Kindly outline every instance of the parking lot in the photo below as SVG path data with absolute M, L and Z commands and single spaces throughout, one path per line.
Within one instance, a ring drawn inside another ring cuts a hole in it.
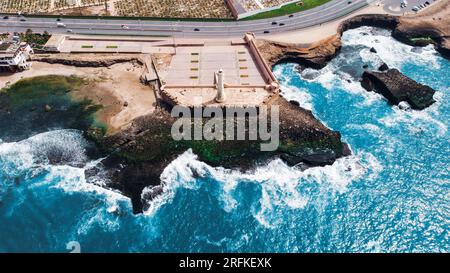
M 422 3 L 424 6 L 427 1 L 430 5 L 428 5 L 425 9 L 437 1 L 435 0 L 384 0 L 384 9 L 388 12 L 396 14 L 413 13 L 416 11 L 411 10 L 415 7 L 419 7 Z M 402 1 L 406 3 L 406 7 L 401 7 L 401 6 Z

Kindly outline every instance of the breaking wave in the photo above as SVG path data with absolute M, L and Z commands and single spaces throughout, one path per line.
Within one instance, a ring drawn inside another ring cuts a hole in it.
M 144 215 L 132 215 L 130 201 L 118 192 L 104 188 L 105 182 L 87 183 L 84 174 L 85 169 L 98 163 L 86 158 L 86 142 L 79 131 L 59 130 L 37 135 L 23 141 L 12 143 L 0 142 L 0 251 L 63 252 L 68 241 L 79 241 L 83 252 L 115 251 L 126 252 L 321 252 L 390 251 L 397 252 L 450 251 L 449 236 L 442 231 L 450 230 L 450 209 L 447 192 L 450 187 L 450 147 L 448 127 L 450 118 L 449 96 L 450 92 L 450 62 L 439 57 L 432 47 L 415 48 L 401 44 L 391 38 L 387 31 L 365 27 L 344 32 L 342 53 L 321 70 L 307 69 L 300 71 L 292 64 L 276 66 L 275 73 L 281 84 L 283 96 L 290 100 L 296 100 L 330 128 L 340 131 L 344 140 L 351 146 L 354 155 L 339 159 L 332 165 L 303 170 L 289 166 L 277 159 L 247 172 L 212 167 L 202 162 L 189 150 L 172 162 L 161 175 L 162 187 L 147 187 L 142 194 L 146 209 Z M 407 105 L 391 106 L 379 94 L 364 91 L 358 83 L 363 63 L 375 70 L 382 62 L 399 69 L 408 76 L 437 90 L 435 104 L 423 111 L 410 110 Z M 370 52 L 372 46 L 377 53 Z
M 214 168 L 198 160 L 196 155 L 190 149 L 177 158 L 166 168 L 161 176 L 163 183 L 163 193 L 148 201 L 148 208 L 144 214 L 150 215 L 154 214 L 158 208 L 172 200 L 176 191 L 180 188 L 195 189 L 199 188 L 198 179 L 202 177 L 213 179 L 221 184 L 222 193 L 220 197 L 223 202 L 223 209 L 229 212 L 236 208 L 239 201 L 233 198 L 233 192 L 239 183 L 254 183 L 260 185 L 261 197 L 259 201 L 261 208 L 254 215 L 262 225 L 270 226 L 264 219 L 263 215 L 268 213 L 273 206 L 285 206 L 295 209 L 300 209 L 307 205 L 310 196 L 302 194 L 301 190 L 302 184 L 316 183 L 337 193 L 342 193 L 346 191 L 348 185 L 353 181 L 357 181 L 366 175 L 370 179 L 375 179 L 381 168 L 380 162 L 369 152 L 338 159 L 333 165 L 322 167 L 315 167 L 304 170 L 287 166 L 281 159 L 276 159 L 263 166 L 258 167 L 251 171 L 245 173 L 220 167 Z M 144 190 L 143 197 L 154 188 L 149 187 Z
M 118 193 L 103 188 L 94 184 L 86 182 L 84 171 L 86 167 L 97 164 L 98 161 L 89 162 L 85 154 L 85 150 L 87 143 L 83 137 L 81 132 L 77 130 L 63 129 L 38 134 L 22 141 L 9 143 L 0 143 L 0 180 L 2 184 L 0 188 L 0 202 L 3 193 L 9 190 L 14 184 L 18 184 L 22 181 L 32 181 L 39 177 L 40 182 L 30 185 L 31 188 L 35 187 L 39 187 L 45 184 L 50 184 L 50 187 L 60 188 L 67 192 L 87 192 L 104 195 L 107 201 L 112 205 L 119 199 L 125 198 Z

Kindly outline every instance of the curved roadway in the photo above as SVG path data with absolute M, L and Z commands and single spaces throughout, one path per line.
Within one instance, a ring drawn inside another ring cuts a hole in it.
M 242 21 L 210 22 L 168 21 L 132 20 L 98 19 L 61 19 L 61 23 L 65 24 L 66 27 L 58 27 L 55 18 L 38 18 L 34 17 L 26 18 L 11 16 L 7 19 L 0 18 L 0 32 L 23 32 L 29 28 L 36 32 L 48 31 L 50 33 L 66 33 L 70 31 L 77 34 L 99 34 L 122 35 L 149 35 L 147 36 L 167 35 L 179 37 L 240 37 L 247 32 L 252 32 L 258 34 L 277 33 L 295 30 L 317 25 L 334 20 L 349 14 L 368 5 L 369 0 L 333 0 L 325 4 L 312 9 L 296 13 L 290 16 L 283 16 L 266 19 Z

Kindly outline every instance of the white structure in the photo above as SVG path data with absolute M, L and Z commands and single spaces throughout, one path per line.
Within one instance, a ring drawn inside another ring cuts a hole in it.
M 52 35 L 44 46 L 43 49 L 48 52 L 60 52 L 60 49 L 66 39 L 66 37 L 65 35 L 57 34 L 52 34 Z
M 22 42 L 11 42 L 0 42 L 0 70 L 5 70 L 14 71 L 18 70 L 20 71 L 28 69 L 31 67 L 31 63 L 28 62 L 33 51 L 29 44 Z
M 225 101 L 226 99 L 224 87 L 224 74 L 223 69 L 219 69 L 219 70 L 220 71 L 216 72 L 216 81 L 217 95 L 215 99 L 217 102 L 221 103 Z

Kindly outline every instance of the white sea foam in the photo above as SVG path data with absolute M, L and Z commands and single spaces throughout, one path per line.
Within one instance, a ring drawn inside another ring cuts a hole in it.
M 413 47 L 402 43 L 396 40 L 391 36 L 389 31 L 366 26 L 364 26 L 359 28 L 346 31 L 342 37 L 343 46 L 357 46 L 361 45 L 367 47 L 359 53 L 364 60 L 381 64 L 381 62 L 385 62 L 390 67 L 400 68 L 405 62 L 414 62 L 426 66 L 432 66 L 439 69 L 439 64 L 437 60 L 437 53 L 432 45 L 427 46 L 416 52 Z M 369 54 L 366 48 L 373 48 L 378 52 L 375 54 Z M 369 34 L 363 36 L 363 32 Z
M 316 183 L 320 186 L 339 193 L 344 193 L 350 183 L 364 177 L 374 179 L 381 170 L 380 162 L 369 152 L 338 159 L 333 165 L 322 167 L 313 167 L 303 171 L 297 168 L 287 166 L 281 159 L 276 159 L 270 162 L 265 166 L 259 167 L 252 171 L 244 173 L 219 167 L 214 168 L 198 160 L 195 154 L 188 150 L 177 158 L 166 168 L 161 176 L 164 188 L 163 194 L 158 195 L 148 204 L 149 208 L 144 214 L 151 215 L 162 205 L 171 201 L 176 191 L 179 187 L 195 189 L 199 186 L 194 176 L 208 176 L 221 183 L 223 191 L 221 198 L 224 203 L 224 210 L 230 211 L 236 207 L 237 201 L 233 199 L 232 194 L 238 183 L 257 183 L 261 188 L 261 197 L 259 201 L 259 207 L 254 209 L 253 216 L 263 225 L 269 227 L 276 225 L 272 218 L 269 224 L 265 217 L 269 214 L 273 213 L 274 207 L 288 207 L 292 209 L 300 209 L 307 205 L 310 197 L 301 193 L 300 189 L 303 183 Z
M 439 68 L 438 55 L 432 45 L 416 50 L 411 46 L 401 43 L 390 36 L 389 31 L 378 29 L 371 27 L 360 27 L 360 28 L 349 30 L 345 32 L 342 38 L 343 47 L 351 46 L 359 49 L 358 55 L 349 55 L 349 53 L 341 53 L 330 62 L 327 66 L 320 70 L 316 70 L 309 68 L 304 70 L 301 74 L 303 80 L 320 83 L 325 88 L 331 90 L 335 88 L 340 88 L 350 93 L 364 97 L 364 100 L 360 106 L 367 106 L 379 101 L 384 100 L 383 96 L 375 92 L 368 92 L 362 88 L 357 78 L 359 75 L 351 76 L 346 69 L 354 70 L 347 68 L 353 66 L 358 67 L 367 64 L 376 69 L 385 62 L 390 68 L 396 68 L 400 69 L 405 63 L 416 63 L 421 65 Z M 280 80 L 283 84 L 289 84 L 289 78 L 285 75 L 281 75 Z M 369 52 L 372 47 L 377 51 L 377 53 Z M 363 33 L 369 34 L 363 36 Z M 278 72 L 277 77 L 280 76 Z
M 0 165 L 1 169 L 0 176 L 7 179 L 1 179 L 2 183 L 6 183 L 11 186 L 14 179 L 19 177 L 23 179 L 28 180 L 39 175 L 44 175 L 43 181 L 34 183 L 28 187 L 33 188 L 37 188 L 49 183 L 51 188 L 59 188 L 69 193 L 74 192 L 81 192 L 99 194 L 105 197 L 106 202 L 111 206 L 116 206 L 118 200 L 128 200 L 116 191 L 109 190 L 94 184 L 86 182 L 85 175 L 85 168 L 74 167 L 67 165 L 51 165 L 47 157 L 56 155 L 68 163 L 79 163 L 87 160 L 84 151 L 86 143 L 80 131 L 64 129 L 38 134 L 27 139 L 18 142 L 4 143 L 0 143 Z M 88 162 L 87 166 L 98 163 L 98 161 Z M 3 191 L 6 188 L 2 184 Z
M 280 82 L 280 87 L 281 93 L 288 101 L 292 100 L 298 102 L 300 106 L 308 110 L 312 110 L 312 104 L 311 102 L 312 98 L 307 89 L 303 88 L 299 88 L 290 84 L 292 78 L 288 75 L 282 73 L 282 68 L 277 66 L 274 70 L 274 74 Z
M 281 93 L 285 99 L 286 98 L 289 101 L 293 100 L 294 101 L 298 102 L 301 107 L 308 110 L 312 110 L 313 108 L 311 101 L 312 99 L 310 93 L 309 95 L 309 91 L 303 88 L 298 88 L 294 86 L 289 86 L 285 84 L 282 83 L 280 87 L 281 89 Z
M 426 109 L 422 110 L 403 109 L 397 106 L 393 106 L 392 108 L 394 112 L 393 114 L 391 113 L 384 117 L 379 120 L 386 126 L 391 127 L 398 126 L 400 123 L 402 126 L 406 125 L 408 130 L 412 133 L 418 133 L 431 125 L 436 127 L 438 136 L 444 136 L 447 131 L 447 125 L 443 122 L 438 119 L 439 115 L 438 109 L 440 108 L 441 93 L 437 92 L 434 98 L 438 101 Z

